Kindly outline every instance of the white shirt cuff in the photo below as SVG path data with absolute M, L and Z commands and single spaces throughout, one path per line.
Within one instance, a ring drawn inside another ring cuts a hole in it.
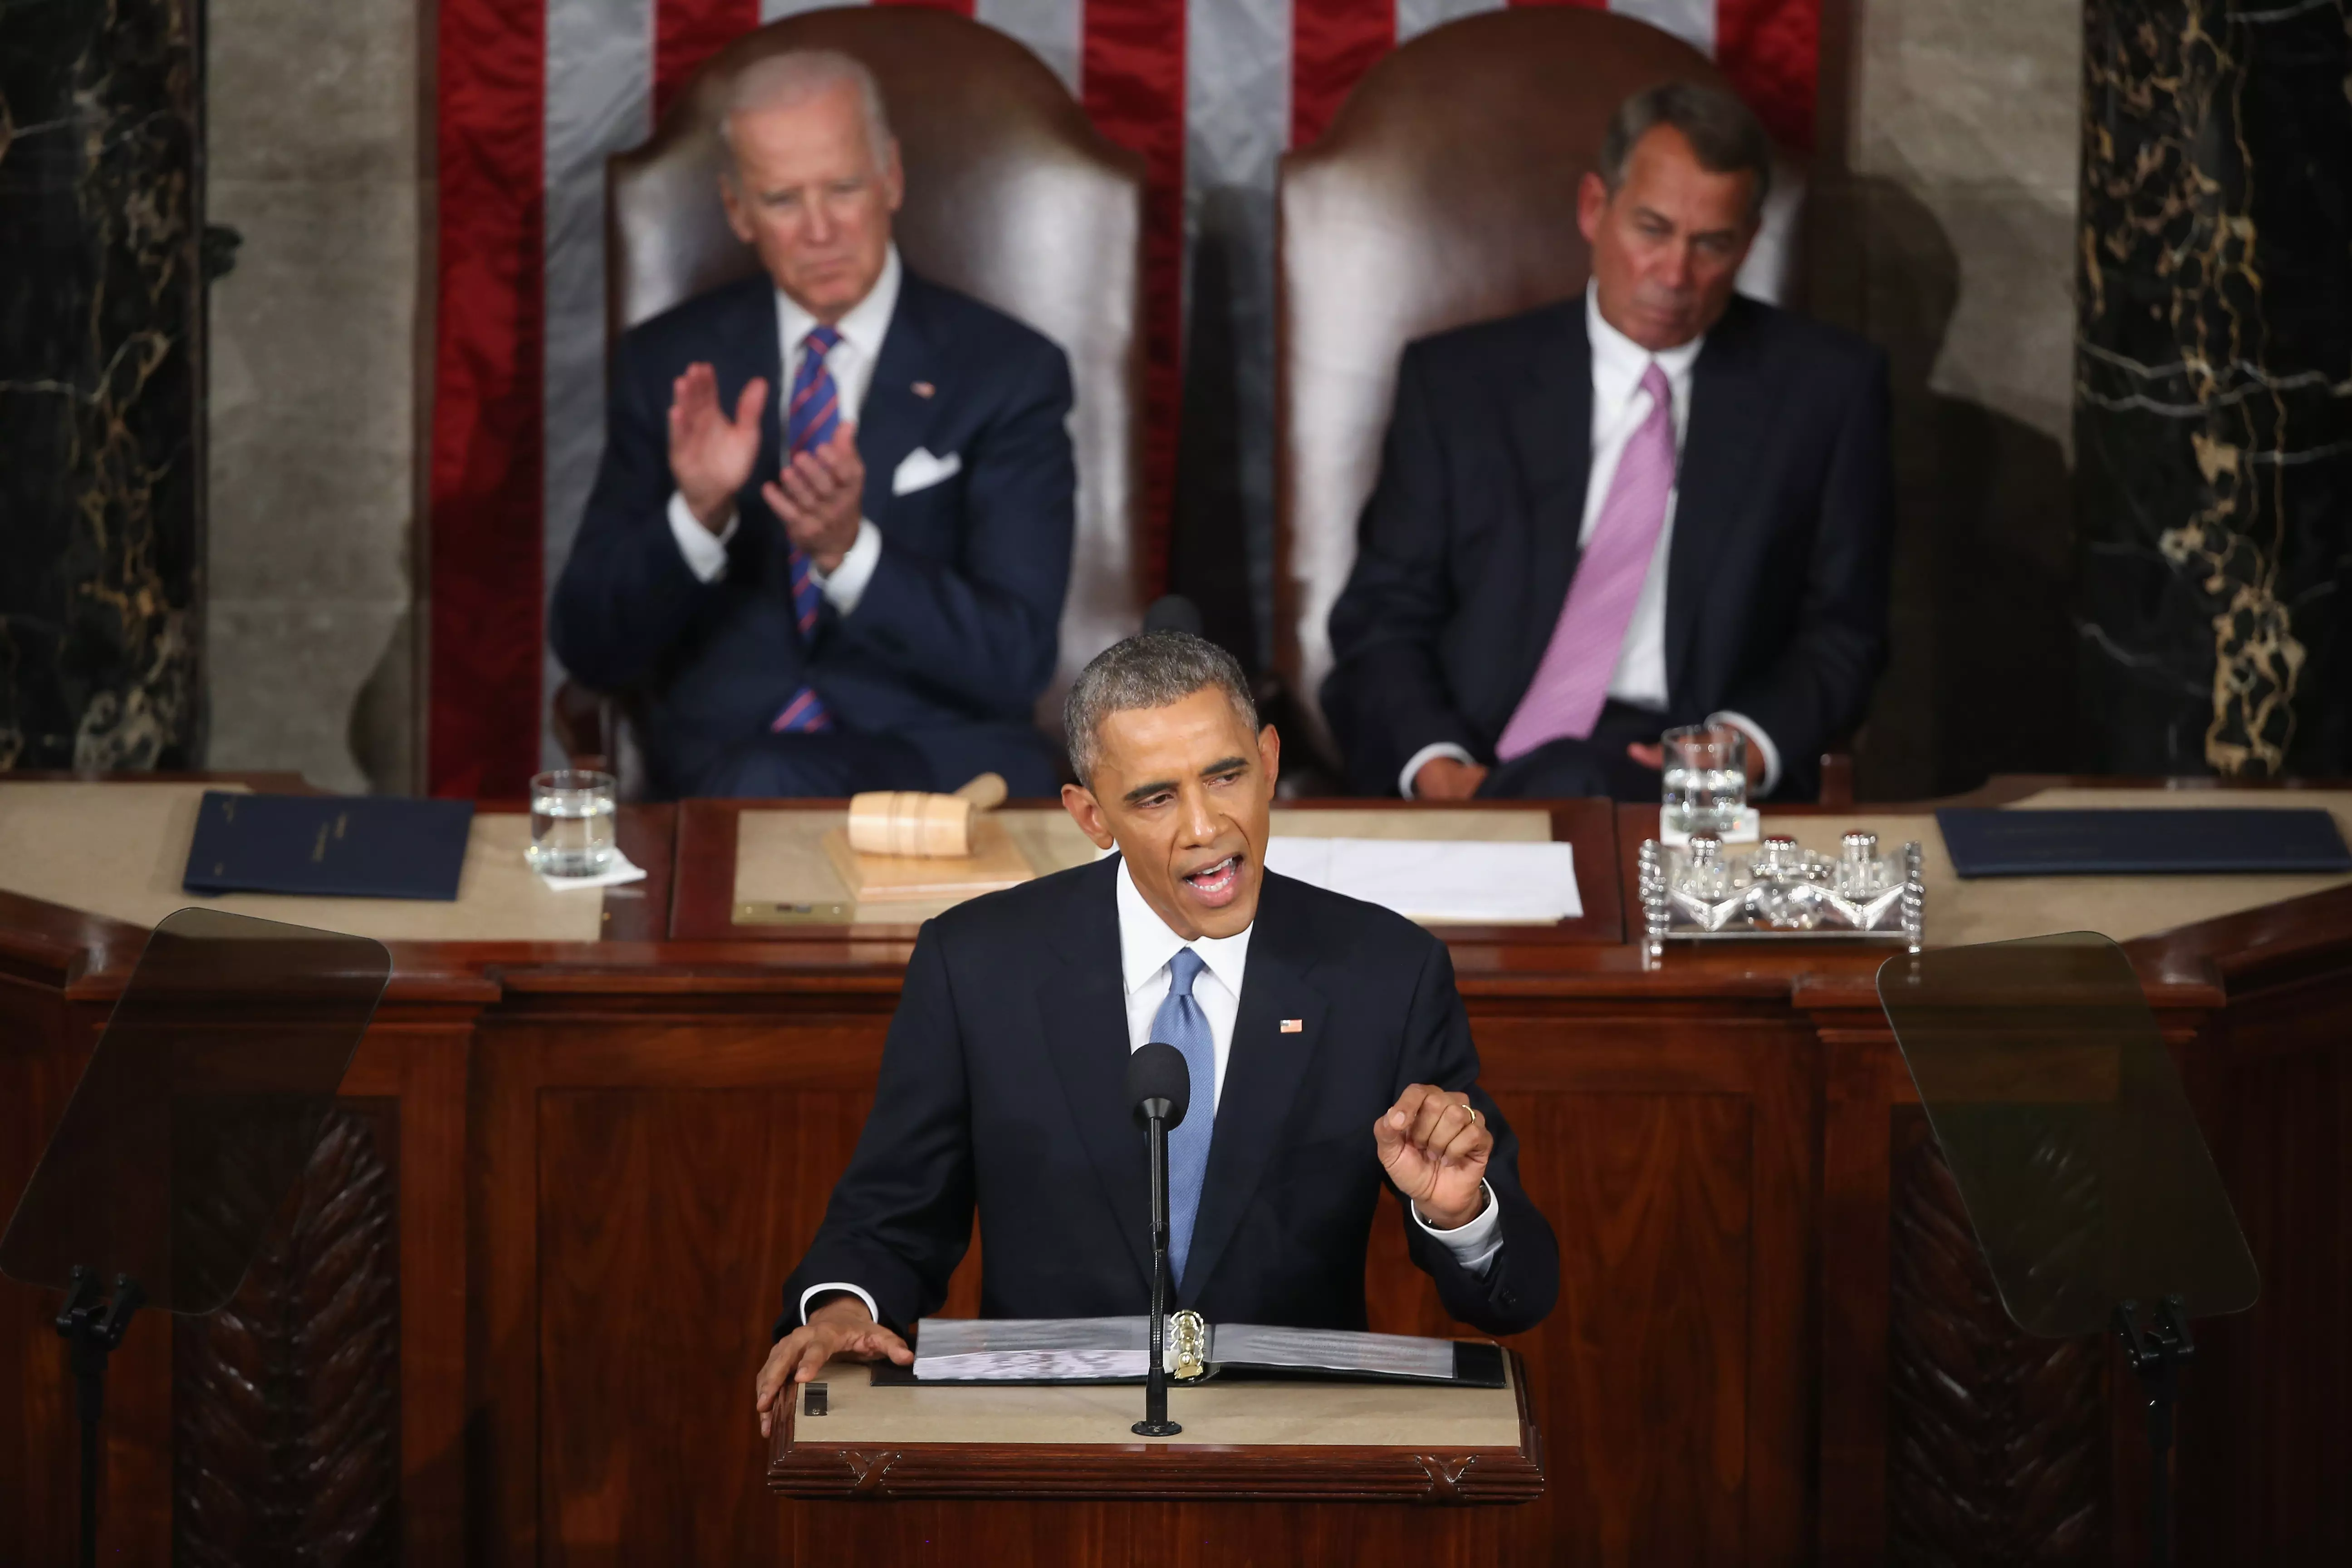
M 811 564 L 811 576 L 840 616 L 846 616 L 855 610 L 878 563 L 883 540 L 877 526 L 861 517 L 856 540 L 844 554 L 837 567 L 829 574 Z
M 878 1324 L 880 1321 L 877 1308 L 873 1298 L 860 1287 L 847 1282 L 829 1282 L 813 1286 L 804 1290 L 799 1304 L 800 1321 L 803 1325 L 807 1324 L 810 1303 L 814 1297 L 829 1293 L 843 1292 L 852 1294 L 864 1302 L 871 1317 Z
M 1760 796 L 1769 795 L 1776 788 L 1781 774 L 1781 760 L 1776 745 L 1767 731 L 1751 719 L 1735 710 L 1721 710 L 1708 716 L 1707 723 L 1731 723 L 1746 733 L 1761 756 L 1765 769 L 1756 793 Z
M 740 526 L 740 515 L 731 515 L 721 531 L 715 535 L 696 518 L 680 492 L 673 492 L 667 511 L 669 526 L 686 565 L 698 580 L 708 584 L 724 577 L 728 563 L 727 547 Z
M 1499 1230 L 1499 1207 L 1490 1185 L 1482 1181 L 1485 1205 L 1478 1215 L 1458 1227 L 1447 1230 L 1430 1226 L 1410 1202 L 1407 1205 L 1415 1223 L 1454 1254 L 1463 1267 L 1474 1274 L 1483 1276 L 1503 1247 Z
M 1413 782 L 1421 769 L 1429 762 L 1439 757 L 1450 758 L 1465 764 L 1475 764 L 1475 759 L 1465 749 L 1455 743 L 1441 742 L 1425 746 L 1414 753 L 1408 761 L 1400 775 L 1399 795 L 1408 800 L 1415 798 Z

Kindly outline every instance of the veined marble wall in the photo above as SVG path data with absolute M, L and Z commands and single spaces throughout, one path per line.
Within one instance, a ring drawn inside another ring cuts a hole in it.
M 209 219 L 242 235 L 235 269 L 213 287 L 210 428 L 209 767 L 291 769 L 327 787 L 404 792 L 414 788 L 420 741 L 415 712 L 412 548 L 422 505 L 415 478 L 420 288 L 421 146 L 419 20 L 425 0 L 208 0 Z
M 2099 766 L 2122 772 L 2211 772 L 2252 777 L 2352 772 L 2352 638 L 2344 601 L 2352 578 L 2352 125 L 2347 0 L 2250 5 L 2224 0 L 2091 0 L 2087 7 L 2077 404 L 2084 617 L 2084 691 Z
M 80 4 L 8 4 L 0 14 L 0 769 L 184 767 L 200 749 L 197 675 L 203 501 L 199 388 L 203 366 L 198 0 L 93 0 Z
M 1890 663 L 1855 750 L 1858 789 L 1877 798 L 1915 798 L 1971 787 L 1992 772 L 2062 770 L 2074 762 L 2072 483 L 2069 468 L 2081 8 L 2066 0 L 1832 0 L 1822 95 L 1845 110 L 1820 153 L 1816 221 L 1810 229 L 1809 309 L 1885 346 L 1893 369 L 1898 517 Z

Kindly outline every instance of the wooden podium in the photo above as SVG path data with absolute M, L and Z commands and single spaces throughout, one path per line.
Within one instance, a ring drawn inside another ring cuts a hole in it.
M 913 1561 L 953 1542 L 959 1562 L 1430 1563 L 1503 1545 L 1502 1511 L 1458 1505 L 1527 1503 L 1544 1490 L 1543 1455 L 1517 1352 L 1508 1352 L 1503 1389 L 1307 1382 L 1220 1382 L 1170 1391 L 1170 1414 L 1185 1430 L 1174 1442 L 1142 1442 L 1129 1430 L 1143 1405 L 1139 1385 L 873 1386 L 863 1364 L 827 1367 L 828 1414 L 808 1416 L 802 1389 L 770 1440 L 768 1488 L 813 1505 L 800 1509 L 796 1561 Z M 875 1554 L 830 1560 L 817 1552 L 855 1551 Z

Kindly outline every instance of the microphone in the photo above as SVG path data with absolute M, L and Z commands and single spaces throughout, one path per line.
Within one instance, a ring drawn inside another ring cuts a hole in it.
M 1180 1050 L 1169 1044 L 1154 1042 L 1131 1052 L 1127 1075 L 1127 1094 L 1139 1124 L 1156 1119 L 1162 1122 L 1164 1131 L 1172 1131 L 1181 1125 L 1189 1108 L 1190 1070 Z
M 1145 612 L 1142 628 L 1144 632 L 1163 631 L 1182 631 L 1197 636 L 1202 635 L 1203 621 L 1200 611 L 1194 603 L 1183 595 L 1170 594 L 1153 602 Z
M 1154 1041 L 1130 1053 L 1126 1080 L 1128 1097 L 1145 1129 L 1150 1168 L 1151 1268 L 1145 1416 L 1130 1427 L 1138 1435 L 1166 1437 L 1181 1432 L 1181 1426 L 1168 1419 L 1166 1374 L 1163 1350 L 1168 1289 L 1169 1190 L 1167 1165 L 1167 1133 L 1182 1121 L 1190 1105 L 1190 1070 L 1181 1052 L 1171 1045 Z

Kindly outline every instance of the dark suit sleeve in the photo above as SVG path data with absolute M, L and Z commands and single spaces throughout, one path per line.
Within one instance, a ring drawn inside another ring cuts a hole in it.
M 1454 702 L 1438 661 L 1438 638 L 1454 609 L 1446 550 L 1452 527 L 1444 448 L 1438 436 L 1418 352 L 1409 348 L 1401 362 L 1397 394 L 1376 486 L 1360 521 L 1358 554 L 1348 584 L 1328 619 L 1335 666 L 1322 690 L 1322 703 L 1344 751 L 1350 786 L 1362 795 L 1393 795 L 1404 763 L 1426 745 L 1452 742 L 1475 756 L 1482 750 Z
M 1885 657 L 1894 502 L 1889 445 L 1889 390 L 1885 357 L 1873 349 L 1864 373 L 1855 377 L 1830 457 L 1796 634 L 1771 665 L 1738 679 L 1724 707 L 1751 717 L 1769 734 L 1781 755 L 1786 795 L 1811 795 L 1822 750 L 1861 721 Z
M 1555 1234 L 1519 1184 L 1517 1135 L 1477 1082 L 1479 1064 L 1445 947 L 1432 940 L 1406 1026 L 1406 1047 L 1396 1093 L 1416 1081 L 1467 1093 L 1496 1140 L 1486 1176 L 1500 1213 L 1501 1248 L 1483 1278 L 1465 1268 L 1449 1249 L 1415 1221 L 1402 1194 L 1398 1194 L 1410 1258 L 1434 1280 L 1448 1315 L 1494 1335 L 1523 1332 L 1540 1323 L 1553 1307 L 1559 1288 L 1559 1257 Z
M 619 690 L 644 682 L 688 626 L 711 605 L 718 590 L 698 581 L 687 565 L 669 528 L 666 509 L 675 488 L 667 459 L 667 401 L 656 404 L 660 378 L 643 368 L 634 340 L 625 336 L 616 349 L 612 371 L 605 446 L 588 504 L 552 599 L 550 633 L 558 658 L 573 676 L 595 689 Z
M 1010 377 L 1015 388 L 1009 405 L 965 451 L 965 515 L 955 558 L 935 557 L 894 538 L 884 527 L 881 556 L 855 611 L 839 621 L 836 637 L 922 683 L 957 695 L 982 712 L 1024 722 L 1053 673 L 1075 530 L 1075 466 L 1066 424 L 1074 400 L 1066 359 L 1058 349 L 1041 341 Z
M 970 1245 L 974 1205 L 968 1082 L 949 974 L 935 923 L 925 925 L 909 963 L 899 1005 L 888 1031 L 875 1100 L 848 1168 L 835 1186 L 818 1233 L 786 1284 L 777 1338 L 801 1324 L 801 1297 L 811 1286 L 855 1283 L 874 1297 L 881 1322 L 903 1333 L 945 1300 L 951 1275 Z

